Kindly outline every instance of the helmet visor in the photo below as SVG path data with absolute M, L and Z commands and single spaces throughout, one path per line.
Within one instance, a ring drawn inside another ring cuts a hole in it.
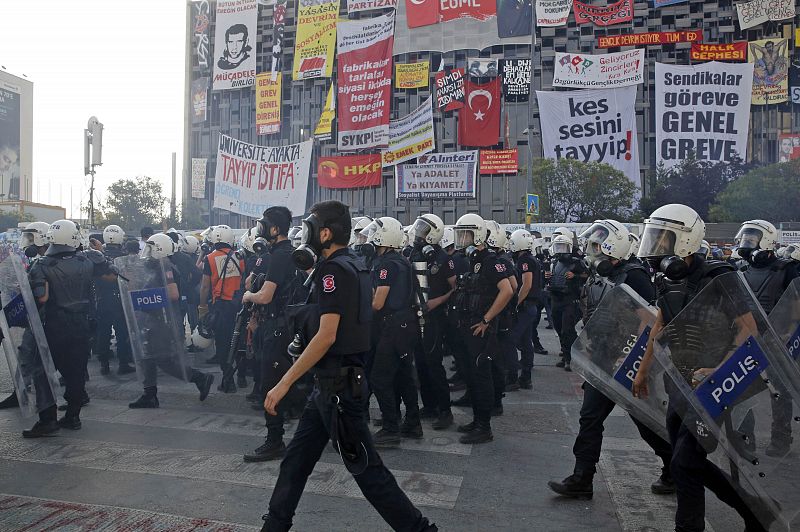
M 560 254 L 570 254 L 572 251 L 572 247 L 570 243 L 564 242 L 553 242 L 550 248 L 550 252 L 557 255 Z
M 357 243 L 362 244 L 372 241 L 372 239 L 382 225 L 380 220 L 374 220 L 365 228 L 359 233 L 359 239 L 357 239 Z
M 454 233 L 455 245 L 456 249 L 465 249 L 470 246 L 474 245 L 475 239 L 475 230 L 472 228 L 454 228 Z
M 599 224 L 595 224 L 582 234 L 580 238 L 586 238 L 587 242 L 586 247 L 586 254 L 592 258 L 596 258 L 603 255 L 602 244 L 608 239 L 610 232 L 605 226 Z
M 672 230 L 660 227 L 654 227 L 646 227 L 639 246 L 638 256 L 642 258 L 671 256 L 675 254 L 676 233 Z
M 23 248 L 31 246 L 35 244 L 34 238 L 34 234 L 31 232 L 22 232 L 20 242 Z
M 433 227 L 425 220 L 420 218 L 416 220 L 409 232 L 411 234 L 408 236 L 413 236 L 416 240 L 420 240 L 422 241 L 426 240 L 429 234 Z
M 740 248 L 749 249 L 755 249 L 759 247 L 763 234 L 761 230 L 754 228 L 741 228 L 735 239 L 736 242 Z
M 150 241 L 147 241 L 144 246 L 141 252 L 140 257 L 143 259 L 152 259 L 155 247 L 154 243 Z

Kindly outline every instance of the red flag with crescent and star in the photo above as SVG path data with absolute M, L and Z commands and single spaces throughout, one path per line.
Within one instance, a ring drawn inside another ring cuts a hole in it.
M 407 21 L 408 28 L 413 28 L 436 24 L 439 22 L 440 15 L 439 8 L 439 0 L 405 0 Z
M 480 147 L 497 145 L 500 132 L 501 102 L 500 76 L 485 84 L 478 84 L 471 81 L 467 78 L 464 82 L 465 86 L 465 92 L 464 107 L 459 110 L 459 134 L 458 139 L 461 146 L 475 146 Z

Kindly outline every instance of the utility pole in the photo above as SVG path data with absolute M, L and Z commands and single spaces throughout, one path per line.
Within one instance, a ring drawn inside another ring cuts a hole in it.
M 85 175 L 91 175 L 90 193 L 89 200 L 89 215 L 88 224 L 90 228 L 95 228 L 94 217 L 94 190 L 95 166 L 102 166 L 102 143 L 103 125 L 96 117 L 92 116 L 88 121 L 87 127 L 84 131 L 84 165 Z
M 172 174 L 171 191 L 170 214 L 170 220 L 172 225 L 175 225 L 176 215 L 176 152 L 172 152 Z

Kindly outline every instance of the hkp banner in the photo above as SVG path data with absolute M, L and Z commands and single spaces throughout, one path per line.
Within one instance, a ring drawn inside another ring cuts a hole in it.
M 216 8 L 216 28 L 214 52 L 218 58 L 215 64 L 213 83 L 213 90 L 250 87 L 254 85 L 256 73 L 256 53 L 255 46 L 257 31 L 258 6 L 256 0 L 218 0 Z
M 592 88 L 610 88 L 628 86 L 643 83 L 644 79 L 644 49 L 638 49 L 624 52 L 598 55 L 555 52 L 555 68 L 552 86 L 557 87 Z

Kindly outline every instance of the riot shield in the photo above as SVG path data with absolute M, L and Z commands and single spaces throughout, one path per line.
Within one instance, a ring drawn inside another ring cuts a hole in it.
M 798 405 L 800 373 L 787 356 L 785 349 L 740 272 L 731 272 L 717 277 L 696 296 L 665 328 L 655 340 L 655 355 L 667 369 L 671 408 L 681 416 L 683 422 L 708 453 L 708 458 L 720 468 L 765 527 L 770 530 L 799 530 L 800 523 L 800 438 L 793 438 L 800 429 L 800 409 Z
M 795 278 L 787 288 L 769 315 L 769 320 L 782 342 L 786 347 L 792 360 L 794 360 L 796 364 L 800 364 L 800 320 L 800 278 Z
M 171 376 L 185 381 L 189 379 L 190 368 L 186 365 L 187 357 L 184 339 L 184 328 L 177 300 L 170 299 L 170 285 L 167 281 L 167 274 L 171 269 L 166 259 L 145 259 L 138 256 L 125 256 L 114 259 L 114 263 L 119 273 L 118 280 L 122 305 L 129 331 L 131 345 L 137 369 L 137 375 L 145 387 L 156 385 L 156 370 L 160 369 Z
M 669 441 L 665 424 L 667 400 L 663 377 L 664 371 L 660 364 L 653 364 L 648 375 L 649 395 L 647 399 L 639 399 L 632 396 L 632 385 L 647 345 L 651 329 L 658 313 L 630 287 L 623 284 L 614 287 L 604 296 L 571 348 L 573 368 L 593 386 L 665 440 Z
M 59 388 L 58 379 L 37 306 L 31 291 L 27 273 L 21 258 L 15 254 L 9 254 L 0 264 L 0 299 L 2 303 L 3 311 L 0 315 L 0 328 L 3 334 L 2 347 L 6 358 L 23 415 L 32 416 L 56 404 L 56 392 Z

